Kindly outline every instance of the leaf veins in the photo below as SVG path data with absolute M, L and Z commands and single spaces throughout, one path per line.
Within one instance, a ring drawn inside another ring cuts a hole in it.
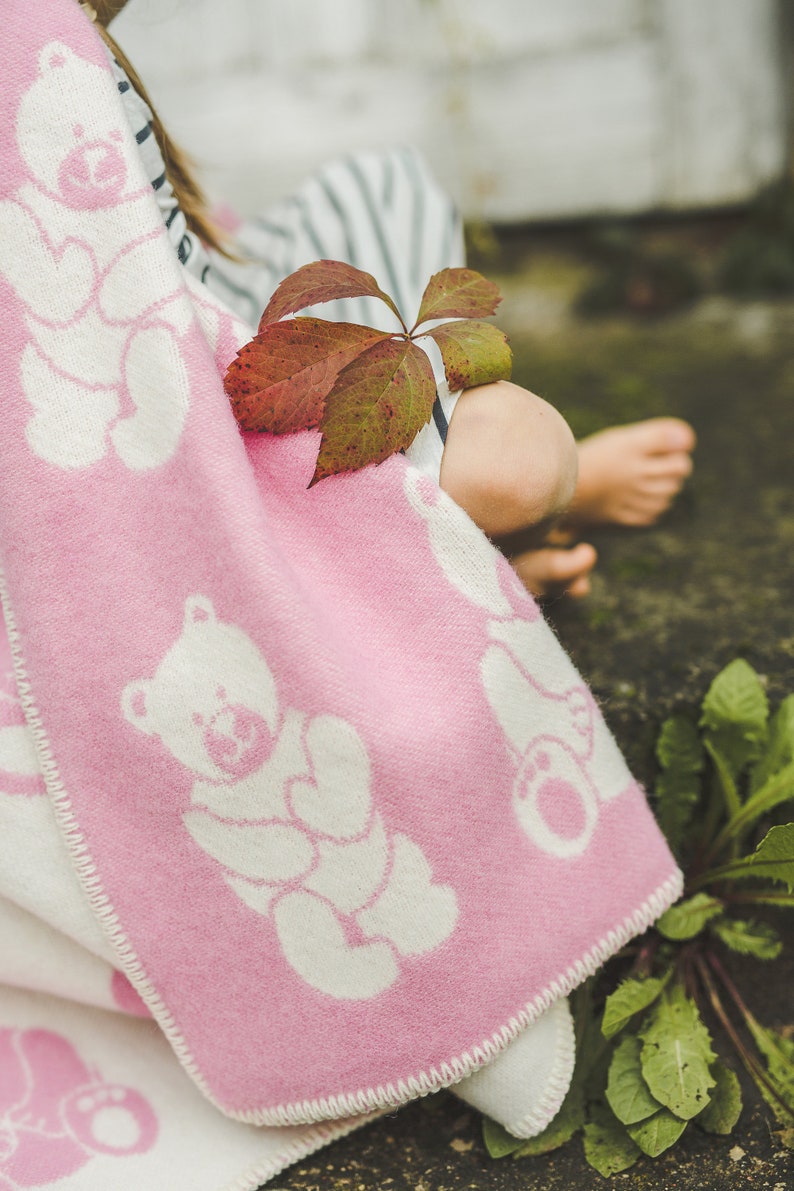
M 389 337 L 382 332 L 356 324 L 336 323 L 314 318 L 296 318 L 264 326 L 253 340 L 242 348 L 227 370 L 224 385 L 236 418 L 243 430 L 285 434 L 318 426 L 327 400 L 341 370 L 373 344 Z
M 430 417 L 436 393 L 435 381 L 429 359 L 423 351 L 407 340 L 387 338 L 364 351 L 340 373 L 327 401 L 321 424 L 323 436 L 312 484 L 329 475 L 357 469 L 369 463 L 377 463 L 410 445 L 417 433 Z
M 373 276 L 344 262 L 332 260 L 320 260 L 300 267 L 280 283 L 263 313 L 259 326 L 260 333 L 266 325 L 278 321 L 286 315 L 320 303 L 340 299 L 358 297 L 374 297 L 383 301 L 396 315 L 403 327 L 404 323 L 392 298 L 382 290 Z
M 473 387 L 502 379 L 509 379 L 512 371 L 512 354 L 505 335 L 494 324 L 468 319 L 444 324 L 429 331 L 427 335 L 435 341 L 441 353 L 448 385 L 451 391 Z
M 424 292 L 415 328 L 429 320 L 445 318 L 480 319 L 493 315 L 501 300 L 498 287 L 474 270 L 466 268 L 449 268 L 432 275 Z

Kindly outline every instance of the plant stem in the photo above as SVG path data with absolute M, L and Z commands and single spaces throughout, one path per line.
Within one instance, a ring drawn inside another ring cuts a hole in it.
M 714 840 L 703 861 L 704 868 L 732 841 L 740 841 L 742 835 L 760 816 L 780 803 L 794 796 L 794 762 L 791 762 L 770 779 L 748 799 L 728 821 Z
M 784 1099 L 759 1062 L 744 1044 L 727 1015 L 708 969 L 709 964 L 720 980 L 746 1022 L 760 1028 L 759 1023 L 744 1002 L 738 990 L 718 959 L 712 954 L 708 954 L 707 961 L 700 959 L 698 965 L 700 975 L 718 1019 L 733 1043 L 748 1072 L 758 1085 L 763 1087 L 794 1123 L 794 1108 Z

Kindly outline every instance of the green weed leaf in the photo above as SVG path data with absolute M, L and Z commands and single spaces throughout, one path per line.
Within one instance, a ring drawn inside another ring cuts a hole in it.
M 775 1095 L 757 1079 L 756 1083 L 779 1123 L 786 1128 L 794 1128 L 794 1039 L 785 1038 L 774 1030 L 761 1026 L 752 1015 L 747 1015 L 746 1020 L 755 1042 L 767 1062 L 767 1073 L 773 1085 Z
M 493 324 L 475 320 L 463 320 L 445 323 L 426 333 L 438 346 L 443 360 L 448 387 L 452 391 L 473 387 L 502 379 L 509 379 L 512 371 L 512 354 L 505 335 Z
M 676 714 L 667 719 L 662 725 L 656 745 L 656 756 L 663 769 L 673 769 L 680 773 L 696 774 L 702 772 L 704 765 L 703 752 L 696 726 L 689 717 L 682 714 Z
M 708 1091 L 716 1085 L 709 1068 L 716 1058 L 712 1048 L 712 1040 L 695 1003 L 687 997 L 681 985 L 675 984 L 666 990 L 652 1008 L 650 1022 L 640 1033 L 643 1043 L 641 1055 L 642 1071 L 651 1094 L 677 1117 L 688 1120 L 700 1113 L 708 1101 Z
M 321 260 L 301 266 L 278 285 L 260 320 L 259 332 L 267 325 L 278 321 L 288 314 L 332 300 L 359 297 L 375 297 L 384 302 L 402 323 L 402 318 L 392 298 L 382 290 L 373 276 L 345 262 L 333 260 Z
M 425 289 L 414 330 L 422 324 L 430 320 L 446 318 L 479 319 L 494 314 L 501 300 L 498 287 L 474 270 L 467 268 L 447 268 L 433 275 Z
M 712 929 L 722 942 L 732 950 L 741 954 L 752 955 L 759 959 L 768 960 L 777 958 L 782 949 L 782 943 L 776 931 L 768 924 L 729 918 L 725 918 L 712 924 Z
M 713 1134 L 726 1135 L 731 1133 L 737 1122 L 742 1110 L 742 1099 L 740 1083 L 735 1073 L 718 1061 L 711 1070 L 716 1082 L 711 1094 L 710 1101 L 696 1119 L 696 1123 L 705 1131 Z
M 616 991 L 606 998 L 601 1029 L 605 1038 L 611 1038 L 620 1032 L 633 1016 L 645 1009 L 655 1001 L 662 991 L 666 983 L 666 979 L 649 978 L 644 980 L 629 978 L 620 983 Z
M 748 1026 L 757 1046 L 767 1061 L 769 1072 L 788 1092 L 794 1099 L 794 1039 L 790 1039 L 758 1023 L 751 1015 L 748 1019 Z
M 626 1128 L 631 1138 L 643 1153 L 651 1157 L 656 1157 L 671 1147 L 679 1138 L 684 1131 L 688 1122 L 677 1117 L 666 1109 L 662 1109 L 651 1118 Z
M 748 763 L 757 759 L 766 740 L 767 734 L 768 702 L 758 675 L 744 659 L 736 659 L 715 677 L 704 699 L 700 724 L 705 729 L 708 739 L 728 764 L 735 778 Z
M 523 1144 L 523 1140 L 514 1136 L 506 1131 L 504 1127 L 488 1117 L 483 1117 L 483 1139 L 489 1156 L 494 1159 L 506 1157 L 518 1150 Z
M 626 1125 L 633 1124 L 648 1118 L 658 1111 L 662 1106 L 650 1093 L 643 1074 L 641 1063 L 641 1042 L 633 1035 L 626 1035 L 615 1049 L 610 1066 L 606 1090 L 606 1098 L 610 1108 L 620 1122 Z
M 630 1168 L 641 1155 L 641 1151 L 609 1109 L 604 1104 L 596 1102 L 590 1107 L 587 1120 L 584 1127 L 584 1154 L 589 1165 L 606 1178 Z
M 436 392 L 435 382 L 428 356 L 418 347 L 405 339 L 386 339 L 369 348 L 342 371 L 327 398 L 321 425 L 323 435 L 312 484 L 327 476 L 382 461 L 391 454 L 406 448 L 430 417 Z
M 522 1142 L 520 1148 L 513 1153 L 516 1158 L 541 1155 L 557 1149 L 568 1142 L 584 1125 L 584 1105 L 580 1082 L 575 1079 L 559 1111 L 544 1131 L 536 1136 Z
M 766 879 L 784 883 L 790 892 L 794 892 L 794 822 L 772 827 L 752 855 L 729 863 L 704 874 L 703 881 L 729 880 Z
M 750 789 L 753 794 L 768 782 L 767 781 L 778 773 L 794 760 L 794 694 L 786 697 L 769 723 L 769 735 L 767 748 L 752 770 L 750 776 Z
M 700 774 L 704 765 L 703 749 L 695 724 L 685 715 L 674 715 L 663 723 L 656 747 L 656 755 L 662 770 L 655 787 L 656 815 L 660 826 L 674 851 L 680 848 L 700 797 Z
M 718 899 L 704 893 L 697 893 L 692 897 L 669 908 L 655 923 L 656 929 L 665 937 L 674 941 L 681 941 L 693 938 L 701 932 L 707 924 L 723 913 L 723 903 Z

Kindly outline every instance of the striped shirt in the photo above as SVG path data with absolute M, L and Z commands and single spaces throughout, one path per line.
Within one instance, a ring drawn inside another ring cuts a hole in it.
M 436 184 L 419 155 L 411 148 L 357 154 L 324 165 L 293 194 L 237 228 L 234 249 L 244 260 L 231 261 L 205 246 L 188 227 L 166 173 L 163 157 L 152 128 L 152 113 L 114 58 L 112 69 L 138 149 L 170 239 L 182 265 L 245 322 L 255 327 L 277 284 L 297 268 L 316 259 L 343 260 L 374 275 L 381 287 L 392 295 L 408 326 L 414 322 L 424 288 L 432 273 L 464 262 L 461 222 L 449 197 Z M 414 464 L 437 480 L 449 420 L 458 394 L 449 394 L 440 360 L 431 342 L 429 352 L 439 387 L 431 418 L 406 453 Z M 326 318 L 360 323 L 396 331 L 400 325 L 386 306 L 374 297 L 334 301 L 303 312 Z

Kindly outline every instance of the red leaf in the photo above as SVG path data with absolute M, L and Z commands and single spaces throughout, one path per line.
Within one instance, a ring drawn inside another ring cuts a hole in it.
M 497 286 L 475 271 L 467 268 L 447 268 L 432 276 L 424 292 L 415 328 L 428 320 L 443 318 L 482 318 L 493 314 L 502 299 Z
M 389 336 L 382 332 L 355 324 L 338 323 L 312 318 L 297 318 L 266 325 L 251 342 L 242 348 L 227 370 L 223 385 L 242 429 L 283 434 L 318 426 L 328 397 L 340 372 L 363 351 Z
M 329 394 L 321 424 L 323 435 L 312 484 L 330 475 L 380 462 L 390 455 L 407 447 L 430 417 L 436 393 L 435 381 L 429 359 L 421 349 L 405 339 L 388 339 L 369 348 L 339 374 L 334 390 Z
M 404 323 L 392 299 L 381 289 L 373 276 L 344 262 L 329 260 L 321 260 L 301 267 L 286 278 L 279 284 L 263 314 L 259 326 L 260 333 L 266 325 L 276 322 L 288 314 L 316 304 L 338 299 L 357 297 L 376 297 L 385 302 L 395 314 L 404 328 Z
M 512 354 L 505 335 L 493 324 L 475 320 L 464 320 L 444 323 L 426 333 L 439 347 L 444 365 L 447 382 L 451 391 L 468 388 L 498 380 L 510 378 L 512 369 Z

